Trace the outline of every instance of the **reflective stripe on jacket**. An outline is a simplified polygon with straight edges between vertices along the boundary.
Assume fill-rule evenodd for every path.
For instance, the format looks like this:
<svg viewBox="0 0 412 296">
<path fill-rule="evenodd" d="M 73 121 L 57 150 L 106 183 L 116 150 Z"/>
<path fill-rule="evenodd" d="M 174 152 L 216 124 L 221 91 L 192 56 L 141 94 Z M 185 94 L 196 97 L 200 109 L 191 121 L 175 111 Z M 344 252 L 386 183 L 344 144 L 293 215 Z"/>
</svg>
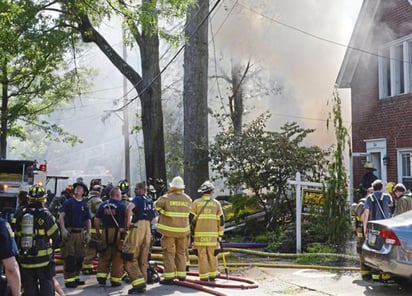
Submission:
<svg viewBox="0 0 412 296">
<path fill-rule="evenodd" d="M 201 198 L 194 201 L 192 205 L 192 209 L 191 213 L 195 216 L 196 221 L 196 225 L 194 233 L 194 246 L 217 246 L 218 237 L 223 236 L 224 228 L 223 221 L 224 223 L 223 211 L 219 202 L 214 199 L 212 199 L 210 195 L 204 194 Z"/>
<path fill-rule="evenodd" d="M 190 227 L 188 218 L 190 213 L 192 202 L 191 198 L 181 191 L 174 191 L 166 194 L 159 198 L 155 203 L 155 209 L 160 213 L 159 220 L 157 224 L 157 231 L 162 234 L 166 236 L 173 237 L 184 237 L 190 234 Z"/>
</svg>

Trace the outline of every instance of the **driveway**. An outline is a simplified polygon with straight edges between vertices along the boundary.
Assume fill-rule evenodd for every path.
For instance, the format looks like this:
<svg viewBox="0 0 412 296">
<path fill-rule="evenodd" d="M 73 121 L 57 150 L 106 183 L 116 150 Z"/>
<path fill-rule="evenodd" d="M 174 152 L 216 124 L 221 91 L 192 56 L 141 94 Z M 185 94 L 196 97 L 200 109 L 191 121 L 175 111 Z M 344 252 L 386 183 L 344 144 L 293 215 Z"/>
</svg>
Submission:
<svg viewBox="0 0 412 296">
<path fill-rule="evenodd" d="M 327 295 L 340 295 L 344 296 L 363 295 L 411 295 L 412 288 L 400 289 L 398 285 L 362 281 L 358 273 L 352 272 L 332 272 L 309 269 L 291 269 L 269 268 L 243 268 L 245 269 L 232 270 L 230 275 L 252 279 L 258 282 L 259 287 L 255 289 L 231 289 L 215 288 L 214 290 L 221 292 L 229 296 L 256 296 L 279 295 L 316 296 Z M 122 295 L 126 295 L 131 286 L 125 283 L 120 287 L 115 288 L 98 286 L 94 276 L 82 276 L 86 281 L 86 285 L 75 289 L 66 289 L 64 288 L 66 295 L 85 295 L 89 296 Z M 176 286 L 164 286 L 157 284 L 149 285 L 145 295 L 191 295 L 193 296 L 212 295 L 207 293 L 184 287 Z M 223 279 L 218 279 L 217 283 L 221 284 L 228 283 L 234 283 Z M 57 277 L 62 285 L 63 279 L 60 273 Z"/>
</svg>

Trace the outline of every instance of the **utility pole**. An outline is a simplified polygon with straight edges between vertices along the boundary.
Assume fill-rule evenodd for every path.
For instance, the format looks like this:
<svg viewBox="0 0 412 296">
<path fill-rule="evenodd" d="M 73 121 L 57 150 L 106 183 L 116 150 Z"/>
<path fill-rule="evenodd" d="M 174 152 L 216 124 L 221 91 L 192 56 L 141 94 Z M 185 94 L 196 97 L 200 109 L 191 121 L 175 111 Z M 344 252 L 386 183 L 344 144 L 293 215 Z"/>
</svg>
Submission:
<svg viewBox="0 0 412 296">
<path fill-rule="evenodd" d="M 127 80 L 126 76 L 123 76 L 123 105 L 127 107 L 123 107 L 123 126 L 124 144 L 125 166 L 125 178 L 130 182 L 130 152 L 129 131 L 129 116 L 128 112 L 129 110 L 127 105 L 128 101 L 127 92 L 128 92 L 127 87 Z M 124 33 L 123 36 L 123 58 L 127 63 L 127 49 L 126 47 L 124 37 Z"/>
</svg>

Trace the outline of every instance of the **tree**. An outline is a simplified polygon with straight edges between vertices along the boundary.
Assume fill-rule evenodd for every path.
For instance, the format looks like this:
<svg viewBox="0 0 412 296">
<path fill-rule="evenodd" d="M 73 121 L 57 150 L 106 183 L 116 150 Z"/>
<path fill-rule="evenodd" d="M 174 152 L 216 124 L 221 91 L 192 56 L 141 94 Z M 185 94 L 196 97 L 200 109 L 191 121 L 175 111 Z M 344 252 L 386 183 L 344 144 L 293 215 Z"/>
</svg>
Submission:
<svg viewBox="0 0 412 296">
<path fill-rule="evenodd" d="M 337 90 L 335 90 L 332 99 L 332 112 L 330 112 L 327 123 L 328 129 L 331 122 L 334 129 L 336 138 L 336 146 L 332 155 L 332 160 L 329 165 L 328 170 L 328 178 L 325 182 L 323 189 L 323 195 L 325 199 L 323 215 L 321 217 L 322 221 L 328 221 L 328 223 L 322 223 L 323 232 L 326 234 L 329 243 L 335 245 L 339 250 L 343 250 L 345 246 L 347 238 L 350 232 L 350 216 L 348 210 L 348 200 L 347 175 L 344 163 L 345 157 L 344 153 L 346 145 L 350 146 L 350 140 L 348 132 L 343 123 L 341 105 L 341 101 Z"/>
<path fill-rule="evenodd" d="M 247 75 L 251 67 L 250 59 L 243 70 L 241 65 L 239 61 L 232 57 L 231 60 L 231 74 L 230 76 L 224 73 L 220 76 L 216 76 L 215 78 L 223 78 L 226 82 L 230 84 L 230 90 L 231 92 L 228 96 L 229 116 L 235 132 L 240 133 L 242 129 L 243 124 L 244 106 L 244 85 L 246 81 Z M 224 117 L 227 114 L 223 114 Z"/>
<path fill-rule="evenodd" d="M 208 27 L 209 1 L 197 0 L 197 5 L 189 8 L 187 15 L 185 33 L 186 39 L 190 41 L 186 44 L 184 56 L 184 87 L 183 96 L 184 118 L 184 178 L 186 185 L 186 191 L 193 199 L 196 195 L 197 190 L 204 181 L 209 179 L 208 148 L 208 106 L 207 102 L 208 78 Z"/>
<path fill-rule="evenodd" d="M 141 116 L 144 144 L 146 179 L 160 177 L 166 180 L 165 156 L 163 122 L 163 114 L 161 100 L 161 76 L 159 62 L 159 35 L 175 42 L 174 36 L 162 28 L 159 24 L 160 16 L 164 20 L 176 17 L 181 17 L 186 10 L 191 0 L 157 0 L 127 1 L 122 0 L 113 2 L 109 1 L 81 0 L 77 1 L 59 1 L 60 7 L 52 9 L 66 18 L 65 26 L 69 26 L 81 34 L 83 42 L 96 44 L 117 69 L 128 79 L 135 89 L 140 99 L 142 112 Z M 117 16 L 122 18 L 128 38 L 128 44 L 137 46 L 140 50 L 141 66 L 140 73 L 124 60 L 114 49 L 97 29 L 101 19 Z"/>
<path fill-rule="evenodd" d="M 0 77 L 1 91 L 0 148 L 0 158 L 6 158 L 8 137 L 12 136 L 25 140 L 28 136 L 26 125 L 33 126 L 43 131 L 47 138 L 57 141 L 61 140 L 73 144 L 80 141 L 77 137 L 66 132 L 60 127 L 47 121 L 45 115 L 54 111 L 59 105 L 70 100 L 85 87 L 84 79 L 86 73 L 80 69 L 68 69 L 68 65 L 64 62 L 67 51 L 76 41 L 70 31 L 63 27 L 59 27 L 59 19 L 43 13 L 47 5 L 37 1 L 7 1 L 2 4 L 0 23 Z"/>
<path fill-rule="evenodd" d="M 318 147 L 314 146 L 307 147 L 302 145 L 303 140 L 315 130 L 302 128 L 296 123 L 287 123 L 280 128 L 280 132 L 273 132 L 265 130 L 268 113 L 261 115 L 249 124 L 245 125 L 241 133 L 236 133 L 232 126 L 218 133 L 210 149 L 212 162 L 212 169 L 218 173 L 218 177 L 225 179 L 228 187 L 234 189 L 241 183 L 244 189 L 250 190 L 253 194 L 261 208 L 265 209 L 268 218 L 272 216 L 272 211 L 276 210 L 283 201 L 287 202 L 290 214 L 293 215 L 293 208 L 287 196 L 288 179 L 294 177 L 295 173 L 300 171 L 306 180 L 318 180 L 324 171 L 325 159 L 325 152 Z"/>
</svg>

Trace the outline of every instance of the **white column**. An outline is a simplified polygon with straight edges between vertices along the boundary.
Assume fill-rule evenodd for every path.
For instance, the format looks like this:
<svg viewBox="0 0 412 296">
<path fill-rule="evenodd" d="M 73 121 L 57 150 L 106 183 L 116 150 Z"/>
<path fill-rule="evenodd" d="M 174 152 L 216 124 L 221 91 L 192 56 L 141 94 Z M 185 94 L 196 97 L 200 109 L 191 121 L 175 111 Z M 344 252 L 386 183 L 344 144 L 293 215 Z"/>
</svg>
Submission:
<svg viewBox="0 0 412 296">
<path fill-rule="evenodd" d="M 301 244 L 302 246 L 301 239 L 301 220 L 302 210 L 301 189 L 301 177 L 300 172 L 297 172 L 296 175 L 296 253 L 301 253 Z"/>
</svg>

